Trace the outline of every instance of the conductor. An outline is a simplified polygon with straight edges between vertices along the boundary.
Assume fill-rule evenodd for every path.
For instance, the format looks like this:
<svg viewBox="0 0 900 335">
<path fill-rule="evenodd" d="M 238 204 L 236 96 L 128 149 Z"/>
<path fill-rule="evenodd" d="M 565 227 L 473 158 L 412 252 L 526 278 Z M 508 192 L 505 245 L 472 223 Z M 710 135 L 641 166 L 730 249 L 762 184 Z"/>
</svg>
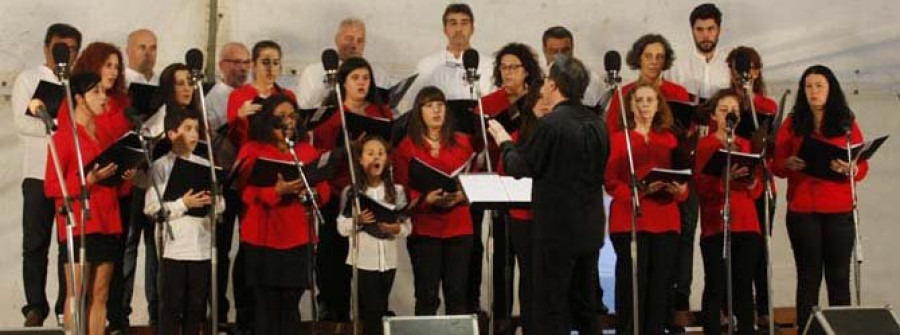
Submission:
<svg viewBox="0 0 900 335">
<path fill-rule="evenodd" d="M 501 149 L 503 163 L 508 174 L 517 178 L 533 177 L 532 199 L 533 225 L 531 240 L 533 273 L 537 274 L 534 279 L 533 315 L 536 334 L 569 334 L 571 329 L 576 329 L 582 334 L 600 334 L 596 316 L 595 286 L 592 276 L 596 276 L 599 250 L 603 242 L 605 216 L 603 204 L 602 188 L 609 147 L 607 131 L 603 122 L 597 115 L 582 105 L 581 100 L 589 80 L 589 74 L 582 62 L 573 57 L 557 56 L 540 90 L 541 98 L 551 106 L 551 112 L 540 119 L 536 130 L 527 140 L 517 145 L 513 143 L 501 124 L 494 120 L 489 121 L 489 131 Z"/>
</svg>

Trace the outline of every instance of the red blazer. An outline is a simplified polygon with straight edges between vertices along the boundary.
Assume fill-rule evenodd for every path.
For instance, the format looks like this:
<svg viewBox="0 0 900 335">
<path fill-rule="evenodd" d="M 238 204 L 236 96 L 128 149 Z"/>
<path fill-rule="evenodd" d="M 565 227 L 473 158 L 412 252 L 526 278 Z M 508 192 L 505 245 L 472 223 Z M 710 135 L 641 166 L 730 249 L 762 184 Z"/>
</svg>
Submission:
<svg viewBox="0 0 900 335">
<path fill-rule="evenodd" d="M 409 184 L 409 166 L 412 158 L 416 157 L 441 170 L 448 173 L 458 168 L 470 158 L 473 152 L 469 136 L 460 133 L 455 134 L 456 145 L 452 147 L 442 145 L 439 151 L 438 157 L 432 157 L 429 152 L 431 146 L 426 142 L 424 148 L 416 146 L 408 136 L 403 139 L 395 150 L 392 158 L 394 170 L 395 182 L 402 184 L 408 193 L 408 200 L 426 196 L 423 192 L 412 188 Z M 474 234 L 469 207 L 467 203 L 461 203 L 447 210 L 438 211 L 425 204 L 423 197 L 410 212 L 413 225 L 412 234 L 440 238 L 450 238 L 458 236 Z"/>
<path fill-rule="evenodd" d="M 122 94 L 110 96 L 107 102 L 106 110 L 101 114 L 96 116 L 94 120 L 96 127 L 96 136 L 101 148 L 105 148 L 111 145 L 120 137 L 133 128 L 132 124 L 124 114 L 124 109 L 131 104 L 130 98 L 126 95 Z M 64 99 L 58 112 L 57 123 L 60 128 L 65 127 L 71 128 L 68 105 Z"/>
<path fill-rule="evenodd" d="M 688 91 L 682 86 L 676 83 L 663 79 L 660 88 L 664 99 L 668 101 L 689 102 L 690 98 Z M 620 119 L 621 119 L 620 103 L 618 94 L 614 94 L 607 110 L 607 127 L 610 134 L 621 131 Z M 635 85 L 637 82 L 632 82 L 622 87 L 622 97 L 625 98 Z"/>
<path fill-rule="evenodd" d="M 227 121 L 229 125 L 229 137 L 236 147 L 240 148 L 247 139 L 247 134 L 249 127 L 249 123 L 247 118 L 238 117 L 238 111 L 243 104 L 247 101 L 251 101 L 259 95 L 256 89 L 250 84 L 246 84 L 233 90 L 229 96 L 227 106 Z M 279 89 L 283 94 L 296 103 L 296 97 L 294 92 L 289 89 L 279 87 L 277 90 L 274 86 L 270 91 L 270 95 L 277 94 Z"/>
<path fill-rule="evenodd" d="M 313 146 L 322 152 L 333 150 L 338 142 L 337 140 L 339 136 L 343 136 L 342 132 L 341 117 L 338 112 L 334 112 L 329 118 L 313 130 Z M 338 162 L 336 168 L 334 176 L 328 182 L 333 190 L 342 190 L 350 184 L 349 172 L 346 158 Z M 366 116 L 392 119 L 392 115 L 389 107 L 383 105 L 380 109 L 377 105 L 371 104 L 364 110 Z M 349 112 L 349 110 L 345 105 L 345 110 Z M 390 141 L 389 138 L 383 140 Z M 334 194 L 339 196 L 338 192 Z"/>
<path fill-rule="evenodd" d="M 724 198 L 725 192 L 724 179 L 720 176 L 709 175 L 702 172 L 708 162 L 712 157 L 714 153 L 725 146 L 713 133 L 699 140 L 697 149 L 696 164 L 694 172 L 695 184 L 700 207 L 701 227 L 701 236 L 705 237 L 722 233 L 724 231 L 723 222 L 721 214 L 724 207 Z M 756 171 L 756 184 L 753 188 L 748 190 L 745 183 L 732 182 L 730 195 L 731 205 L 731 232 L 745 232 L 760 233 L 756 208 L 754 200 L 762 194 L 763 188 L 758 171 Z M 736 136 L 735 141 L 741 152 L 750 152 L 750 141 Z"/>
<path fill-rule="evenodd" d="M 275 145 L 253 141 L 248 141 L 240 150 L 237 159 L 242 162 L 239 174 L 239 182 L 244 211 L 241 217 L 240 238 L 241 242 L 260 247 L 285 250 L 309 243 L 307 211 L 297 196 L 280 197 L 275 191 L 275 186 L 259 187 L 246 185 L 245 181 L 249 177 L 256 159 L 262 157 L 289 161 L 293 160 L 290 153 L 280 151 Z M 320 153 L 306 143 L 302 142 L 296 145 L 295 151 L 302 163 L 309 163 L 318 158 Z M 314 186 L 320 197 L 319 205 L 324 205 L 330 198 L 330 189 L 325 181 Z"/>
<path fill-rule="evenodd" d="M 620 131 L 611 136 L 611 151 L 606 171 L 605 184 L 606 190 L 613 198 L 610 211 L 610 233 L 622 233 L 631 231 L 631 218 L 632 208 L 628 158 L 624 132 Z M 640 181 L 653 168 L 671 168 L 671 152 L 677 145 L 677 139 L 671 132 L 667 131 L 660 132 L 652 131 L 648 134 L 649 138 L 649 144 L 645 136 L 632 130 L 630 132 L 636 175 Z M 680 232 L 679 210 L 677 204 L 687 199 L 688 191 L 673 197 L 665 197 L 641 195 L 641 215 L 637 221 L 637 230 L 652 233 Z"/>
<path fill-rule="evenodd" d="M 844 213 L 852 211 L 852 199 L 849 180 L 838 182 L 816 178 L 803 173 L 789 170 L 785 167 L 785 162 L 788 157 L 794 156 L 798 153 L 804 137 L 794 133 L 792 117 L 787 117 L 776 135 L 774 158 L 772 169 L 775 175 L 782 178 L 787 178 L 788 184 L 787 194 L 788 210 L 803 213 Z M 827 138 L 817 132 L 810 136 L 841 147 L 845 146 L 845 136 Z M 863 136 L 856 122 L 854 122 L 851 131 L 851 143 L 855 144 L 863 142 Z M 856 181 L 861 181 L 866 177 L 868 170 L 868 164 L 866 160 L 858 163 L 858 170 L 856 176 Z"/>
<path fill-rule="evenodd" d="M 122 233 L 122 226 L 119 208 L 118 196 L 127 194 L 130 190 L 130 183 L 126 182 L 118 186 L 106 186 L 95 184 L 87 185 L 91 212 L 91 216 L 85 227 L 85 233 L 92 234 L 118 235 Z M 66 182 L 65 186 L 69 196 L 77 199 L 80 194 L 80 186 L 76 153 L 70 125 L 66 124 L 61 124 L 58 131 L 53 135 L 52 139 L 57 149 L 61 169 Z M 63 204 L 61 182 L 57 176 L 52 156 L 48 150 L 48 156 L 45 176 L 44 191 L 48 198 L 52 198 L 55 203 L 55 208 L 60 208 Z M 86 164 L 98 156 L 104 149 L 99 141 L 90 136 L 83 127 L 78 126 L 77 133 L 80 143 L 83 162 Z M 80 236 L 81 205 L 79 201 L 72 201 L 72 207 L 75 220 L 74 235 Z M 63 243 L 67 239 L 65 230 L 66 216 L 56 215 L 57 223 L 58 240 Z"/>
<path fill-rule="evenodd" d="M 526 221 L 531 221 L 533 218 L 533 212 L 529 209 L 509 209 L 509 213 L 510 217 L 517 220 Z M 520 134 L 520 130 L 518 130 L 509 135 L 514 143 L 518 143 Z M 502 160 L 499 160 L 498 164 L 497 173 L 500 175 L 506 175 Z"/>
</svg>

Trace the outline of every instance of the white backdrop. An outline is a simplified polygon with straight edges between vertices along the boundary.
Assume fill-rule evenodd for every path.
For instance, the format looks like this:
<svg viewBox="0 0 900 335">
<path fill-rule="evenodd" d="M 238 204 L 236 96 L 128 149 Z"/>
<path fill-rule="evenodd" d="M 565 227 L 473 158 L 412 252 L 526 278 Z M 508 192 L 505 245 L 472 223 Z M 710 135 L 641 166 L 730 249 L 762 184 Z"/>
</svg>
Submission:
<svg viewBox="0 0 900 335">
<path fill-rule="evenodd" d="M 796 91 L 797 78 L 806 66 L 818 63 L 829 65 L 837 72 L 867 136 L 899 131 L 900 122 L 896 112 L 900 104 L 900 58 L 900 2 L 893 0 L 867 0 L 863 1 L 815 0 L 790 1 L 763 0 L 751 2 L 726 1 L 719 4 L 724 13 L 722 45 L 751 45 L 762 53 L 771 94 L 780 95 L 787 86 Z M 68 22 L 83 31 L 85 43 L 102 40 L 123 46 L 128 32 L 142 26 L 156 31 L 159 38 L 158 72 L 169 62 L 182 61 L 185 49 L 207 45 L 208 0 L 170 0 L 138 1 L 84 0 L 80 1 L 40 0 L 24 1 L 0 0 L 0 29 L 5 35 L 0 41 L 0 125 L 0 166 L 0 212 L 8 214 L 0 218 L 0 281 L 0 327 L 21 324 L 19 309 L 24 303 L 21 281 L 21 222 L 20 169 L 17 142 L 9 110 L 9 90 L 16 73 L 43 60 L 41 44 L 46 27 L 53 22 Z M 220 0 L 218 44 L 236 40 L 251 45 L 259 39 L 274 39 L 284 46 L 285 82 L 289 82 L 305 65 L 317 60 L 323 48 L 331 47 L 338 20 L 349 15 L 363 18 L 368 26 L 366 57 L 396 76 L 404 76 L 413 70 L 417 60 L 442 48 L 445 42 L 441 29 L 441 14 L 448 1 L 384 0 L 364 1 L 344 0 Z M 699 1 L 665 0 L 607 1 L 589 0 L 486 0 L 469 2 L 475 12 L 474 46 L 482 51 L 482 60 L 505 43 L 516 41 L 527 43 L 539 52 L 541 31 L 552 25 L 565 25 L 575 33 L 576 54 L 596 70 L 601 70 L 603 51 L 614 48 L 624 52 L 636 38 L 647 32 L 662 32 L 676 47 L 676 56 L 692 47 L 687 15 Z M 866 261 L 864 268 L 864 303 L 869 304 L 900 304 L 900 292 L 893 284 L 900 273 L 893 246 L 900 233 L 894 222 L 899 216 L 892 210 L 900 184 L 892 175 L 900 172 L 897 139 L 891 139 L 874 159 L 869 179 L 859 187 Z M 776 306 L 793 305 L 794 283 L 793 261 L 783 222 L 784 196 L 779 199 L 774 242 Z M 406 262 L 397 278 L 392 308 L 401 314 L 411 312 L 412 279 Z M 141 278 L 137 279 L 133 323 L 146 321 Z M 692 308 L 698 309 L 702 280 L 695 280 Z M 703 278 L 698 253 L 694 278 Z M 47 286 L 55 287 L 55 275 Z"/>
</svg>

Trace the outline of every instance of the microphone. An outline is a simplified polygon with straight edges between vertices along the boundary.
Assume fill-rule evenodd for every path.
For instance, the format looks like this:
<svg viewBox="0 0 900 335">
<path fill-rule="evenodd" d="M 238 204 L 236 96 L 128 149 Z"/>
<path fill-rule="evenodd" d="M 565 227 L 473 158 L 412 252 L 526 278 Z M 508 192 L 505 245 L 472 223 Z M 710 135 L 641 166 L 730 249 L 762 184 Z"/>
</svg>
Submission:
<svg viewBox="0 0 900 335">
<path fill-rule="evenodd" d="M 731 134 L 734 130 L 738 121 L 738 116 L 736 112 L 730 111 L 726 116 L 726 129 L 727 133 Z"/>
<path fill-rule="evenodd" d="M 192 48 L 186 52 L 185 57 L 185 62 L 191 73 L 191 78 L 194 83 L 201 81 L 203 78 L 202 69 L 203 71 L 203 61 L 204 57 L 202 51 L 196 48 Z"/>
<path fill-rule="evenodd" d="M 736 53 L 734 60 L 734 67 L 736 71 L 739 76 L 741 83 L 745 86 L 749 84 L 750 80 L 751 61 L 748 52 L 740 51 Z"/>
<path fill-rule="evenodd" d="M 46 128 L 51 132 L 56 131 L 57 127 L 51 115 L 47 111 L 45 105 L 38 105 L 35 109 L 35 113 L 44 123 Z"/>
<path fill-rule="evenodd" d="M 475 81 L 479 79 L 478 69 L 479 63 L 479 54 L 475 49 L 469 48 L 463 54 L 463 65 L 465 69 L 466 73 L 464 78 L 468 85 L 473 85 Z"/>
<path fill-rule="evenodd" d="M 326 74 L 325 80 L 328 86 L 333 86 L 336 84 L 337 80 L 336 76 L 339 65 L 339 57 L 337 52 L 333 49 L 330 48 L 323 51 L 321 55 L 321 61 L 325 70 Z"/>
<path fill-rule="evenodd" d="M 610 50 L 605 53 L 604 58 L 604 67 L 607 74 L 607 83 L 610 85 L 614 85 L 621 82 L 621 78 L 619 74 L 621 67 L 621 56 L 618 52 L 614 50 Z"/>
<path fill-rule="evenodd" d="M 68 76 L 68 68 L 70 56 L 70 51 L 68 47 L 65 43 L 55 43 L 52 47 L 52 54 L 53 60 L 56 65 L 56 73 L 60 80 L 65 80 Z"/>
</svg>

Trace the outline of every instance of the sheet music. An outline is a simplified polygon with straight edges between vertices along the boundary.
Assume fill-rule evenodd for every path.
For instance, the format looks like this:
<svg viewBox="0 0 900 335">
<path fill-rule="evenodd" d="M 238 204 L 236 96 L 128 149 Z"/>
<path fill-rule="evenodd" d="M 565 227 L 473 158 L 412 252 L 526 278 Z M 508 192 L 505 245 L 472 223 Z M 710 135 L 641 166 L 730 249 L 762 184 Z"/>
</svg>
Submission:
<svg viewBox="0 0 900 335">
<path fill-rule="evenodd" d="M 529 178 L 516 179 L 509 176 L 500 176 L 496 174 L 465 174 L 459 176 L 459 178 L 462 188 L 470 203 L 492 203 L 515 204 L 527 204 L 531 202 L 531 196 L 532 180 Z"/>
<path fill-rule="evenodd" d="M 511 202 L 520 202 L 529 203 L 531 202 L 532 180 L 531 178 L 526 178 L 516 179 L 510 176 L 499 176 L 501 181 Z"/>
</svg>

